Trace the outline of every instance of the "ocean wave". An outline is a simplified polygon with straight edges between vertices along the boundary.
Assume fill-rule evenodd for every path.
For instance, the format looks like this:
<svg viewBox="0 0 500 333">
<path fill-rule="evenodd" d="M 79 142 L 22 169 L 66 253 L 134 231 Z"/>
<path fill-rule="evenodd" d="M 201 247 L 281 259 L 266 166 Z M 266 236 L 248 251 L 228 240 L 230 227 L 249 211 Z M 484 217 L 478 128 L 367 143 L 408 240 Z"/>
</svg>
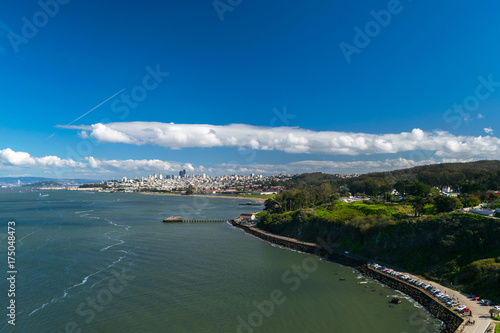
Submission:
<svg viewBox="0 0 500 333">
<path fill-rule="evenodd" d="M 131 228 L 132 227 L 128 225 L 124 225 L 118 224 L 116 223 L 111 220 L 107 219 L 105 219 L 109 224 L 119 227 L 124 227 L 126 232 L 127 231 Z"/>
<path fill-rule="evenodd" d="M 403 298 L 411 303 L 415 307 L 420 309 L 425 308 L 421 305 L 411 297 L 398 290 L 394 290 L 397 294 L 388 295 L 385 297 L 389 298 L 393 298 L 397 297 L 399 298 Z"/>
<path fill-rule="evenodd" d="M 40 229 L 36 229 L 38 230 L 35 230 L 27 235 L 23 237 L 22 238 L 17 240 L 17 242 L 22 242 L 24 239 L 33 234 Z"/>
<path fill-rule="evenodd" d="M 74 212 L 74 214 L 78 214 L 92 212 L 95 210 L 84 210 L 82 211 L 78 211 Z"/>
<path fill-rule="evenodd" d="M 63 294 L 62 296 L 54 298 L 51 300 L 43 304 L 39 307 L 32 311 L 28 316 L 32 316 L 35 313 L 43 309 L 47 306 L 56 302 L 58 302 L 62 300 L 67 297 L 69 291 L 73 289 L 86 284 L 91 277 L 96 275 L 112 267 L 127 257 L 128 256 L 121 256 L 116 260 L 105 268 L 97 271 L 84 277 L 82 281 L 73 285 L 71 287 L 64 289 Z"/>
<path fill-rule="evenodd" d="M 126 242 L 120 239 L 117 239 L 109 237 L 105 234 L 105 236 L 109 238 L 110 240 L 114 240 L 119 242 L 118 243 L 107 246 L 99 250 L 102 252 L 108 250 L 108 249 L 118 245 L 124 244 Z"/>
</svg>

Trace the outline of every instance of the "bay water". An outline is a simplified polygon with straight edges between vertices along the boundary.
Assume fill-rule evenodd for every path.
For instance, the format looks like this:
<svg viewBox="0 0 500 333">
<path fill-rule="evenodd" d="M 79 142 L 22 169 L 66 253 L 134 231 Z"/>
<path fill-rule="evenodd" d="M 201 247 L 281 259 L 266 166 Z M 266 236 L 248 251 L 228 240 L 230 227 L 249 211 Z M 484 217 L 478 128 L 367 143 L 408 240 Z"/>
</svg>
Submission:
<svg viewBox="0 0 500 333">
<path fill-rule="evenodd" d="M 0 253 L 4 253 L 1 267 L 5 276 L 0 287 L 0 299 L 4 313 L 0 332 L 240 332 L 244 333 L 271 332 L 332 332 L 347 333 L 351 332 L 394 333 L 439 332 L 440 323 L 418 305 L 406 298 L 398 306 L 390 303 L 392 296 L 404 297 L 397 292 L 361 276 L 350 268 L 321 260 L 314 256 L 280 248 L 249 235 L 225 223 L 162 223 L 163 218 L 178 215 L 188 218 L 233 218 L 242 213 L 255 212 L 263 207 L 239 205 L 246 202 L 240 199 L 119 193 L 102 193 L 67 191 L 32 191 L 17 189 L 0 189 Z M 15 221 L 16 253 L 15 297 L 8 297 L 7 226 L 8 221 Z M 16 311 L 15 326 L 8 324 L 7 307 L 11 298 L 15 299 Z"/>
</svg>

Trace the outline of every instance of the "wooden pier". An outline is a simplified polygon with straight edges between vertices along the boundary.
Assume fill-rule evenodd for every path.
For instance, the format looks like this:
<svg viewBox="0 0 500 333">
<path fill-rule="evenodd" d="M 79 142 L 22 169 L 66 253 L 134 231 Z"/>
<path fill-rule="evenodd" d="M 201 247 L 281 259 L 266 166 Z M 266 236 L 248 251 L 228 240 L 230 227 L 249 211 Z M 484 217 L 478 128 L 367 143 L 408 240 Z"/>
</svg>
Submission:
<svg viewBox="0 0 500 333">
<path fill-rule="evenodd" d="M 184 219 L 183 218 L 182 223 L 200 223 L 207 222 L 205 223 L 214 222 L 226 222 L 230 219 Z"/>
<path fill-rule="evenodd" d="M 221 222 L 225 222 L 229 220 L 230 219 L 209 219 L 205 218 L 193 219 L 185 219 L 179 216 L 171 216 L 171 217 L 164 219 L 163 222 L 168 223 L 208 223 Z"/>
</svg>

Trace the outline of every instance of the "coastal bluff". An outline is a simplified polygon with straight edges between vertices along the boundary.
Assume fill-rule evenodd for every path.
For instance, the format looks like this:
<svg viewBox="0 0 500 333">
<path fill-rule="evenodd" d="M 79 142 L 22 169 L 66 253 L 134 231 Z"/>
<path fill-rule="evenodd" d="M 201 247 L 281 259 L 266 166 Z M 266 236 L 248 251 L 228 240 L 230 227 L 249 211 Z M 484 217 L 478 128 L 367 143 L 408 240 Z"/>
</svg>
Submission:
<svg viewBox="0 0 500 333">
<path fill-rule="evenodd" d="M 298 251 L 313 254 L 321 257 L 325 259 L 342 265 L 355 268 L 359 272 L 411 297 L 422 306 L 443 323 L 442 333 L 457 333 L 462 332 L 464 319 L 421 289 L 404 281 L 370 267 L 368 259 L 343 252 L 337 249 L 326 246 L 321 246 L 320 244 L 304 242 L 291 238 L 272 234 L 250 226 L 241 224 L 232 219 L 228 222 L 235 227 L 243 230 L 248 233 L 268 242 Z"/>
</svg>

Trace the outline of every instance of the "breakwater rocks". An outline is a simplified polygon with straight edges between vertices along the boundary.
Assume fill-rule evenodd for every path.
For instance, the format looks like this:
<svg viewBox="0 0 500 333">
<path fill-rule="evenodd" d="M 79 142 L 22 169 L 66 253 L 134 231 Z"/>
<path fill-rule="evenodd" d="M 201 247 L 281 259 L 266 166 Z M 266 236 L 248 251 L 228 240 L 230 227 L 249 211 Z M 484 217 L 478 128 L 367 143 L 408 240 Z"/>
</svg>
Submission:
<svg viewBox="0 0 500 333">
<path fill-rule="evenodd" d="M 447 333 L 451 333 L 456 332 L 464 321 L 461 317 L 439 302 L 434 298 L 419 288 L 403 281 L 383 273 L 372 268 L 367 265 L 364 265 L 357 269 L 363 274 L 381 282 L 391 288 L 398 290 L 411 297 L 430 312 L 434 316 L 445 324 L 444 329 L 440 332 Z"/>
<path fill-rule="evenodd" d="M 321 246 L 321 244 L 302 242 L 295 239 L 276 235 L 245 225 L 240 224 L 233 220 L 228 221 L 235 227 L 242 229 L 246 232 L 271 243 L 299 251 L 313 254 L 342 265 L 355 268 L 363 274 L 381 282 L 391 288 L 398 290 L 411 297 L 429 311 L 433 315 L 444 323 L 444 327 L 441 332 L 444 333 L 453 333 L 457 332 L 464 320 L 458 315 L 439 302 L 434 298 L 419 288 L 394 277 L 383 273 L 372 268 L 368 264 L 367 259 L 345 253 L 337 249 L 332 248 L 327 245 Z"/>
</svg>

